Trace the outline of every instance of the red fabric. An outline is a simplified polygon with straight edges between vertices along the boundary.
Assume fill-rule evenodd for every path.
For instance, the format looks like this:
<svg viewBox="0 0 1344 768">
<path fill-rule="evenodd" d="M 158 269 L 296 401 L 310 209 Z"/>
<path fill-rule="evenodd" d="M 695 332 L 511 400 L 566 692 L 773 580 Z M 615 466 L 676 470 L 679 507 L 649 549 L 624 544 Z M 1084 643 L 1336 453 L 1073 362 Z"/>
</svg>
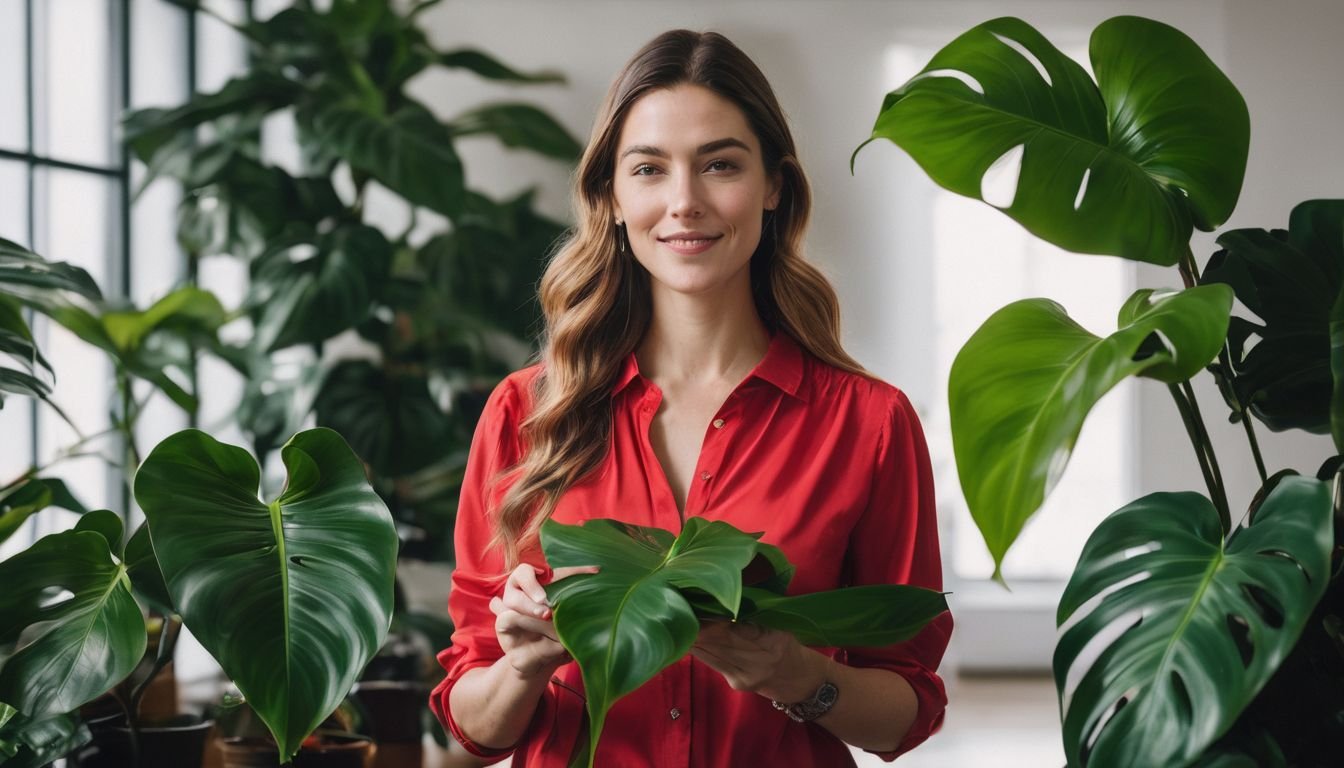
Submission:
<svg viewBox="0 0 1344 768">
<path fill-rule="evenodd" d="M 783 331 L 774 336 L 766 356 L 728 398 L 716 416 L 723 426 L 708 425 L 686 506 L 686 514 L 726 521 L 745 531 L 764 531 L 763 541 L 778 545 L 798 568 L 789 592 L 805 593 L 863 584 L 900 583 L 942 589 L 931 470 L 924 438 L 911 403 L 897 388 L 830 367 L 805 352 Z M 853 766 L 848 747 L 818 724 L 796 724 L 759 695 L 732 690 L 718 674 L 688 655 L 615 705 L 608 716 L 597 753 L 597 765 L 726 768 L 746 765 Z M 448 607 L 456 628 L 452 646 L 438 655 L 448 675 L 431 694 L 431 708 L 459 741 L 465 738 L 448 712 L 449 691 L 463 673 L 501 658 L 488 601 L 502 591 L 505 575 L 501 553 L 485 549 L 492 529 L 484 514 L 488 495 L 493 509 L 509 480 L 487 489 L 488 480 L 520 459 L 517 427 L 526 412 L 538 365 L 510 375 L 491 395 L 475 433 L 456 522 L 457 563 Z M 600 468 L 561 497 L 554 519 L 570 524 L 594 517 L 617 517 L 635 524 L 680 530 L 679 512 L 647 435 L 662 392 L 640 374 L 633 354 L 612 393 L 613 422 L 610 449 Z M 836 655 L 849 665 L 890 669 L 908 679 L 919 700 L 918 718 L 896 751 L 880 754 L 887 761 L 919 744 L 940 727 L 947 702 L 943 684 L 936 671 L 951 634 L 952 618 L 946 613 L 911 641 L 885 648 L 851 648 Z M 578 732 L 584 705 L 579 669 L 572 663 L 558 669 L 513 757 L 514 766 L 565 767 Z M 524 559 L 544 566 L 539 551 Z"/>
</svg>

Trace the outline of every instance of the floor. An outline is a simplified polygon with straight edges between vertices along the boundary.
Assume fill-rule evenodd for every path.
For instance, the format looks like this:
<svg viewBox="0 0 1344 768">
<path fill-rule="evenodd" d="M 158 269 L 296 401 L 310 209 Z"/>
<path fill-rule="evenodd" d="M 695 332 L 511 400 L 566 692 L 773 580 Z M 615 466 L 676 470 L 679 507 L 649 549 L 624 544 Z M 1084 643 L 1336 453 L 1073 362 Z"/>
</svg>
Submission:
<svg viewBox="0 0 1344 768">
<path fill-rule="evenodd" d="M 1048 768 L 1065 764 L 1060 738 L 1057 704 L 1053 681 L 1048 677 L 961 677 L 949 682 L 949 706 L 942 730 L 918 748 L 900 758 L 893 764 L 903 768 Z M 856 761 L 861 768 L 889 765 L 875 756 L 856 751 Z"/>
</svg>

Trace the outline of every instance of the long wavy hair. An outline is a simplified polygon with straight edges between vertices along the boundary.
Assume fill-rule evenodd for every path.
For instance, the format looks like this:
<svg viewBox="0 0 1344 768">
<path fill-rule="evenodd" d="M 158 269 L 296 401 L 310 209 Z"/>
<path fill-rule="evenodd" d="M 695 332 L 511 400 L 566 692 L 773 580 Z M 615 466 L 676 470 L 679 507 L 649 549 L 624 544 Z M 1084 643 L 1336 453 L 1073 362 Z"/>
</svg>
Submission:
<svg viewBox="0 0 1344 768">
<path fill-rule="evenodd" d="M 871 377 L 840 344 L 840 312 L 836 294 L 824 275 L 801 257 L 812 197 L 786 119 L 766 78 L 752 60 L 722 34 L 674 29 L 651 40 L 625 65 L 609 89 L 576 172 L 573 196 L 577 226 L 549 261 L 538 290 L 545 325 L 540 354 L 542 370 L 535 380 L 530 411 L 520 424 L 523 459 L 495 480 L 517 476 L 495 511 L 493 546 L 502 546 L 508 568 L 518 565 L 522 552 L 538 541 L 540 528 L 566 490 L 599 466 L 607 452 L 612 418 L 610 395 L 626 359 L 637 347 L 652 321 L 650 275 L 636 259 L 618 252 L 620 232 L 614 222 L 613 187 L 617 145 L 625 117 L 634 103 L 651 91 L 689 84 L 704 87 L 739 106 L 760 143 L 767 177 L 782 180 L 779 207 L 764 214 L 761 239 L 750 260 L 750 278 L 756 311 L 771 333 L 786 332 L 814 357 L 840 369 Z"/>
</svg>

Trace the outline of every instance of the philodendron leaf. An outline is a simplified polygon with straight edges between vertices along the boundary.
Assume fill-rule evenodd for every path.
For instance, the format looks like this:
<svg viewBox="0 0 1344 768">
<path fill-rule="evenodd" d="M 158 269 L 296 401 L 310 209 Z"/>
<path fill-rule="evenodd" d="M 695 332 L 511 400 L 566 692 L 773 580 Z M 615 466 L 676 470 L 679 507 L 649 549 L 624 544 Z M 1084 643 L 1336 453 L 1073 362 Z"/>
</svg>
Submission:
<svg viewBox="0 0 1344 768">
<path fill-rule="evenodd" d="M 51 504 L 52 492 L 42 480 L 32 479 L 0 491 L 0 543 L 4 542 L 33 514 Z"/>
<path fill-rule="evenodd" d="M 1236 411 L 1246 408 L 1274 431 L 1298 428 L 1317 433 L 1329 432 L 1343 405 L 1335 393 L 1340 377 L 1332 372 L 1332 357 L 1344 311 L 1337 303 L 1344 289 L 1344 200 L 1310 200 L 1297 205 L 1290 214 L 1288 230 L 1237 229 L 1223 233 L 1217 241 L 1221 249 L 1210 258 L 1201 282 L 1230 284 L 1240 301 L 1263 323 L 1236 317 L 1229 336 L 1232 370 L 1231 389 L 1240 403 L 1230 403 Z M 1252 334 L 1259 340 L 1247 349 Z"/>
<path fill-rule="evenodd" d="M 735 615 L 741 598 L 742 571 L 756 554 L 756 538 L 722 522 L 690 517 L 679 538 L 664 530 L 627 525 L 606 519 L 588 520 L 581 526 L 569 526 L 549 520 L 542 525 L 541 540 L 547 562 L 553 567 L 599 565 L 598 574 L 573 576 L 546 586 L 548 598 L 554 608 L 553 621 L 557 636 L 581 667 L 590 726 L 587 765 L 591 766 L 606 714 L 616 700 L 631 692 L 687 653 L 699 632 L 699 621 L 680 589 L 695 588 L 712 598 L 731 615 Z"/>
<path fill-rule="evenodd" d="M 33 719 L 68 712 L 103 693 L 128 675 L 143 656 L 147 639 L 141 612 L 131 593 L 125 566 L 115 562 L 105 534 L 89 530 L 73 530 L 46 536 L 0 565 L 0 642 L 0 648 L 20 640 L 23 644 L 11 655 L 0 659 L 0 699 Z"/>
<path fill-rule="evenodd" d="M 522 73 L 507 66 L 487 54 L 475 49 L 458 49 L 438 54 L 436 61 L 438 65 L 449 68 L 459 68 L 466 69 L 484 78 L 495 80 L 529 83 L 565 83 L 565 76 L 554 72 Z"/>
<path fill-rule="evenodd" d="M 505 146 L 531 150 L 546 156 L 567 161 L 576 161 L 584 148 L 568 131 L 546 112 L 532 105 L 517 103 L 503 103 L 483 106 L 456 118 L 449 126 L 456 137 L 484 134 L 496 136 Z"/>
<path fill-rule="evenodd" d="M 0 294 L 14 297 L 22 303 L 41 309 L 65 291 L 94 301 L 102 298 L 97 285 L 84 269 L 62 262 L 49 262 L 20 245 L 0 237 Z"/>
<path fill-rule="evenodd" d="M 965 499 L 995 561 L 995 576 L 1006 552 L 1062 474 L 1088 413 L 1106 392 L 1129 375 L 1146 375 L 1169 383 L 1189 379 L 1216 355 L 1225 337 L 1233 294 L 1224 286 L 1200 286 L 1177 293 L 1136 292 L 1121 309 L 1119 331 L 1101 339 L 1075 323 L 1057 303 L 1042 299 L 1020 300 L 996 312 L 976 331 L 954 360 L 949 377 L 949 406 L 955 457 Z"/>
<path fill-rule="evenodd" d="M 938 52 L 921 72 L 886 98 L 869 140 L 885 137 L 905 149 L 940 186 L 998 207 L 1037 236 L 1066 249 L 1171 265 L 1187 247 L 1193 226 L 1210 231 L 1228 218 L 1237 200 L 1244 175 L 1249 139 L 1249 114 L 1239 91 L 1188 36 L 1163 23 L 1124 15 L 1104 22 L 1093 32 L 1089 51 L 1097 82 L 1033 28 L 1017 18 L 998 18 L 972 28 Z"/>
<path fill-rule="evenodd" d="M 134 592 L 144 600 L 151 608 L 165 615 L 176 613 L 154 553 L 147 523 L 141 523 L 127 542 L 123 559 L 127 567 Z"/>
<path fill-rule="evenodd" d="M 289 760 L 305 737 L 338 705 L 386 637 L 391 618 L 397 541 L 391 514 L 366 480 L 363 467 L 338 434 L 325 428 L 297 433 L 280 451 L 289 478 L 281 497 L 266 503 L 257 497 L 261 469 L 244 449 L 220 443 L 197 429 L 180 431 L 157 445 L 135 475 L 135 495 L 146 515 L 154 550 L 173 603 L 187 627 L 228 674 L 276 738 L 282 760 Z"/>
<path fill-rule="evenodd" d="M 7 768 L 42 768 L 89 742 L 92 738 L 90 731 L 77 714 L 57 714 L 33 720 L 16 713 L 7 725 L 0 721 L 0 763 Z M 0 714 L 7 707 L 0 702 Z"/>
<path fill-rule="evenodd" d="M 788 596 L 757 588 L 745 588 L 738 621 L 791 632 L 803 645 L 838 647 L 881 647 L 908 640 L 939 615 L 948 610 L 943 593 L 915 586 L 879 584 L 858 586 L 802 595 Z"/>
<path fill-rule="evenodd" d="M 1331 501 L 1328 485 L 1313 479 L 1286 476 L 1268 496 L 1248 527 L 1237 529 L 1225 545 L 1217 512 L 1208 500 L 1195 493 L 1152 493 L 1112 514 L 1092 533 L 1057 611 L 1061 634 L 1054 656 L 1055 676 L 1061 699 L 1065 750 L 1071 767 L 1188 765 L 1228 729 L 1293 647 L 1330 577 Z"/>
<path fill-rule="evenodd" d="M 542 526 L 542 548 L 551 567 L 599 565 L 598 574 L 573 576 L 546 586 L 558 638 L 580 666 L 584 683 L 591 737 L 579 747 L 591 767 L 606 714 L 616 700 L 638 688 L 687 652 L 698 634 L 700 619 L 733 619 L 791 632 L 804 644 L 843 647 L 885 646 L 908 639 L 947 608 L 943 594 L 927 589 L 900 585 L 868 585 L 795 596 L 783 595 L 795 570 L 780 549 L 726 523 L 688 517 L 679 537 L 663 530 L 596 518 L 576 527 L 549 520 Z"/>
</svg>

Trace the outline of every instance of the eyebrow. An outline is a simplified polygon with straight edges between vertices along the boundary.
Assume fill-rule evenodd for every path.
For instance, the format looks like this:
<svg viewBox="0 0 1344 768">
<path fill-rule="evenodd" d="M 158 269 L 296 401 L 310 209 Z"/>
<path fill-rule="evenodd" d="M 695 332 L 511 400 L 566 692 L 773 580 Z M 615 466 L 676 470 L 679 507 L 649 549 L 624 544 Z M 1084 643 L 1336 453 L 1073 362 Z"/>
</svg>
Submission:
<svg viewBox="0 0 1344 768">
<path fill-rule="evenodd" d="M 750 152 L 750 148 L 740 140 L 732 137 L 715 140 L 701 145 L 697 149 L 697 155 L 703 155 L 731 147 L 735 147 Z M 639 154 L 663 158 L 668 158 L 669 154 L 663 149 L 648 145 L 637 145 L 627 148 L 621 155 L 619 160 L 624 160 L 628 155 Z"/>
</svg>

